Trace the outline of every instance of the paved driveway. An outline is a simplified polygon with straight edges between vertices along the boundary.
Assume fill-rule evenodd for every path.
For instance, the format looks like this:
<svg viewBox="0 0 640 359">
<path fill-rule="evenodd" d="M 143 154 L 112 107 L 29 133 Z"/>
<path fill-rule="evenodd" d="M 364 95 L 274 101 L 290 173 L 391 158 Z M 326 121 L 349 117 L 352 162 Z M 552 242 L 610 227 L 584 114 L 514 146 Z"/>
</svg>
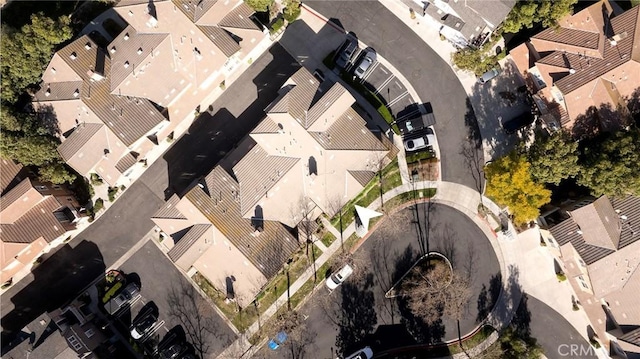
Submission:
<svg viewBox="0 0 640 359">
<path fill-rule="evenodd" d="M 315 358 L 334 358 L 338 355 L 347 354 L 369 344 L 376 352 L 404 345 L 415 344 L 415 340 L 406 330 L 410 327 L 422 342 L 435 342 L 457 338 L 457 328 L 453 320 L 446 318 L 440 324 L 427 327 L 417 324 L 395 299 L 387 299 L 383 296 L 414 262 L 419 253 L 418 236 L 412 219 L 416 219 L 412 209 L 405 209 L 406 217 L 394 217 L 404 223 L 393 231 L 377 229 L 355 254 L 356 274 L 331 294 L 322 286 L 299 311 L 305 316 L 313 341 L 308 347 L 306 355 Z M 490 308 L 490 292 L 499 288 L 499 282 L 495 280 L 499 270 L 497 259 L 489 242 L 481 230 L 462 213 L 445 205 L 433 204 L 430 216 L 430 250 L 446 253 L 453 258 L 453 266 L 463 273 L 471 272 L 472 296 L 460 324 L 463 334 L 475 328 L 479 310 L 486 313 Z M 424 228 L 426 205 L 420 205 L 419 220 Z M 277 355 L 264 348 L 258 356 L 273 358 Z"/>
<path fill-rule="evenodd" d="M 443 180 L 463 184 L 475 189 L 482 189 L 481 179 L 476 168 L 469 163 L 469 158 L 477 162 L 483 162 L 481 150 L 471 156 L 463 154 L 463 145 L 467 142 L 468 132 L 479 133 L 476 120 L 465 91 L 450 67 L 409 28 L 378 2 L 365 1 L 310 1 L 304 3 L 328 18 L 333 19 L 347 30 L 355 32 L 360 40 L 374 48 L 405 76 L 419 95 L 422 101 L 431 103 L 436 119 L 435 129 L 438 137 L 441 154 Z"/>
</svg>

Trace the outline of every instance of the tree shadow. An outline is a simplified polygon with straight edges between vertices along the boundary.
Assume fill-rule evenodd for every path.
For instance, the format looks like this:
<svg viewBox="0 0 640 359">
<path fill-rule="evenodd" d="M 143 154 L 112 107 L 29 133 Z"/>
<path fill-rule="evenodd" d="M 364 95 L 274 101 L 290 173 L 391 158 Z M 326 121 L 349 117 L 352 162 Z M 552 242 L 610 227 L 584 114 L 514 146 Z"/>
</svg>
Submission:
<svg viewBox="0 0 640 359">
<path fill-rule="evenodd" d="M 485 320 L 496 303 L 500 294 L 502 287 L 502 277 L 500 273 L 497 273 L 491 277 L 488 290 L 485 284 L 483 284 L 481 291 L 477 299 L 477 305 L 478 313 L 476 319 L 476 323 L 480 323 Z"/>
<path fill-rule="evenodd" d="M 345 282 L 341 287 L 342 306 L 341 316 L 339 323 L 339 332 L 336 338 L 336 347 L 344 354 L 352 352 L 366 345 L 368 336 L 374 329 L 377 323 L 377 316 L 375 310 L 375 300 L 372 288 L 373 286 L 373 275 L 370 273 L 359 282 Z"/>
<path fill-rule="evenodd" d="M 610 103 L 602 104 L 598 107 L 594 106 L 589 107 L 585 112 L 577 117 L 571 129 L 571 135 L 578 140 L 593 138 L 603 133 L 608 133 L 615 132 L 630 126 L 633 122 L 630 110 L 620 105 L 615 109 Z M 631 106 L 636 106 L 634 100 L 630 100 Z"/>
<path fill-rule="evenodd" d="M 490 82 L 483 84 L 476 83 L 473 87 L 471 95 L 467 100 L 467 112 L 465 116 L 465 122 L 471 139 L 484 142 L 484 148 L 488 148 L 488 156 L 487 161 L 501 157 L 513 150 L 518 143 L 529 134 L 529 129 L 521 130 L 514 134 L 507 134 L 502 127 L 503 123 L 523 113 L 531 112 L 532 106 L 527 93 L 518 91 L 524 84 L 515 66 L 511 61 L 507 61 L 502 68 L 502 73 Z"/>
</svg>

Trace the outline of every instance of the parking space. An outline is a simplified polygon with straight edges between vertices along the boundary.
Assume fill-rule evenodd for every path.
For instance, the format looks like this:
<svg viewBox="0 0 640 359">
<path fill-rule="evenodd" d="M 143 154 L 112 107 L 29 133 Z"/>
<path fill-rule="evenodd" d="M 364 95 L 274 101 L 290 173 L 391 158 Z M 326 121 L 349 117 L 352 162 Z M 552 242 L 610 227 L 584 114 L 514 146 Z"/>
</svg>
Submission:
<svg viewBox="0 0 640 359">
<path fill-rule="evenodd" d="M 120 268 L 131 277 L 139 279 L 140 287 L 140 297 L 134 300 L 129 310 L 119 313 L 118 320 L 127 330 L 137 315 L 148 310 L 157 311 L 158 320 L 152 329 L 153 335 L 145 335 L 143 339 L 153 344 L 165 337 L 168 332 L 175 328 L 180 327 L 187 332 L 187 340 L 189 340 L 188 332 L 190 324 L 206 325 L 206 344 L 209 348 L 207 356 L 213 358 L 238 337 L 203 297 L 195 290 L 191 284 L 165 256 L 153 242 L 149 241 L 124 263 Z M 180 310 L 184 315 L 179 320 L 176 314 Z M 194 322 L 185 323 L 186 319 Z"/>
</svg>

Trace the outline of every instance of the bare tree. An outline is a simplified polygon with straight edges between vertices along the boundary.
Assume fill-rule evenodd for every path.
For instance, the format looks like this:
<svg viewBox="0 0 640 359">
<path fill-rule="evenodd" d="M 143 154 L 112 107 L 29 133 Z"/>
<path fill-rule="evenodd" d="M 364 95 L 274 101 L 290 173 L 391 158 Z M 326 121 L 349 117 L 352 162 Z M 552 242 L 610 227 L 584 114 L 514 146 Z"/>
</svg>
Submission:
<svg viewBox="0 0 640 359">
<path fill-rule="evenodd" d="M 466 278 L 443 264 L 431 266 L 425 266 L 418 263 L 405 279 L 402 288 L 403 295 L 408 297 L 409 308 L 414 315 L 421 318 L 427 323 L 434 323 L 444 314 L 457 320 L 458 327 L 458 336 L 461 337 L 459 322 L 465 314 L 471 295 L 470 283 Z"/>
<path fill-rule="evenodd" d="M 179 286 L 173 286 L 168 294 L 167 299 L 169 310 L 169 316 L 177 320 L 182 326 L 186 334 L 188 339 L 202 359 L 209 350 L 212 339 L 216 338 L 216 325 L 213 320 L 214 314 L 213 309 L 189 283 L 181 282 Z"/>
<path fill-rule="evenodd" d="M 381 204 L 381 208 L 384 208 L 384 203 L 383 199 L 385 180 L 383 175 L 383 171 L 386 166 L 390 161 L 387 156 L 387 152 L 375 152 L 372 158 L 370 159 L 371 167 L 375 172 L 378 178 L 379 182 L 379 191 Z"/>
<path fill-rule="evenodd" d="M 291 213 L 294 222 L 298 222 L 298 232 L 300 239 L 304 241 L 305 245 L 305 252 L 313 267 L 314 278 L 314 282 L 317 281 L 316 268 L 315 262 L 316 258 L 313 250 L 309 251 L 309 248 L 313 245 L 314 239 L 313 235 L 317 227 L 317 223 L 313 219 L 313 213 L 317 206 L 311 199 L 305 196 L 301 196 L 296 205 L 292 206 Z"/>
<path fill-rule="evenodd" d="M 289 311 L 278 317 L 276 322 L 273 326 L 274 330 L 271 336 L 275 337 L 280 332 L 286 333 L 287 337 L 283 344 L 281 346 L 282 351 L 281 353 L 286 355 L 287 358 L 294 359 L 301 359 L 307 357 L 308 351 L 313 352 L 312 348 L 314 347 L 313 343 L 315 339 L 315 336 L 306 324 L 303 316 L 299 313 L 295 311 Z"/>
<path fill-rule="evenodd" d="M 339 215 L 339 230 L 340 234 L 341 248 L 344 253 L 345 249 L 344 246 L 343 231 L 344 227 L 343 220 L 343 208 L 347 202 L 345 197 L 337 195 L 332 198 L 328 200 L 328 206 L 332 213 L 331 215 L 333 216 L 337 214 Z"/>
</svg>

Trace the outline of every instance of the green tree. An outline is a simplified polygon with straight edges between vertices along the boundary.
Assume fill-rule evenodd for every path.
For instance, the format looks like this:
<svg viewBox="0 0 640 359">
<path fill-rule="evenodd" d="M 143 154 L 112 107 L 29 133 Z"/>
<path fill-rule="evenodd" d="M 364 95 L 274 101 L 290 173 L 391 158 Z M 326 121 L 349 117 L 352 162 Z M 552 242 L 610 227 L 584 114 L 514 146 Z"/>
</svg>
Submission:
<svg viewBox="0 0 640 359">
<path fill-rule="evenodd" d="M 579 172 L 580 168 L 578 164 L 578 143 L 572 140 L 569 134 L 563 131 L 554 133 L 552 136 L 544 138 L 539 135 L 532 146 L 529 150 L 528 155 L 531 166 L 530 171 L 533 178 L 539 183 L 546 183 L 559 184 L 561 180 L 576 176 Z"/>
<path fill-rule="evenodd" d="M 0 141 L 0 157 L 14 159 L 24 165 L 29 165 L 42 166 L 48 163 L 54 162 L 60 158 L 56 149 L 56 142 L 46 136 L 42 136 L 26 135 L 18 133 L 4 131 L 2 141 Z"/>
<path fill-rule="evenodd" d="M 0 72 L 2 76 L 2 88 L 1 92 L 3 100 L 11 103 L 15 102 L 20 94 L 29 86 L 39 83 L 43 71 L 50 60 L 56 45 L 57 45 L 72 37 L 72 30 L 70 26 L 70 20 L 69 16 L 63 16 L 56 20 L 46 17 L 43 13 L 31 14 L 31 24 L 25 25 L 18 31 L 7 26 L 2 26 L 2 42 L 0 48 Z"/>
<path fill-rule="evenodd" d="M 577 0 L 550 0 L 528 1 L 520 0 L 513 8 L 503 23 L 502 28 L 505 32 L 512 33 L 517 33 L 522 27 L 531 28 L 537 23 L 541 23 L 545 27 L 556 26 L 559 20 L 566 15 L 571 13 Z"/>
<path fill-rule="evenodd" d="M 284 17 L 289 23 L 290 23 L 296 20 L 299 16 L 301 12 L 300 5 L 301 7 L 300 1 L 298 0 L 284 0 L 283 4 L 284 4 L 285 7 L 283 11 Z"/>
<path fill-rule="evenodd" d="M 634 128 L 628 131 L 621 131 L 614 134 L 606 134 L 591 140 L 584 140 L 581 145 L 582 149 L 579 162 L 582 168 L 578 179 L 578 183 L 589 188 L 593 195 L 599 196 L 604 194 L 612 196 L 618 196 L 631 194 L 640 195 L 640 151 L 640 129 Z"/>
<path fill-rule="evenodd" d="M 53 161 L 55 162 L 48 163 L 43 166 L 39 168 L 39 179 L 44 182 L 50 182 L 56 184 L 68 183 L 72 183 L 76 179 L 76 175 L 75 175 L 68 170 L 63 162 L 57 161 Z"/>
<path fill-rule="evenodd" d="M 500 346 L 502 350 L 502 359 L 539 359 L 543 353 L 542 348 L 537 343 L 535 339 L 528 336 L 523 338 L 522 336 L 516 335 L 515 331 L 509 326 L 503 333 L 500 339 Z"/>
<path fill-rule="evenodd" d="M 245 0 L 246 3 L 252 8 L 256 11 L 261 12 L 269 11 L 268 10 L 271 6 L 273 4 L 274 0 Z"/>
<path fill-rule="evenodd" d="M 485 167 L 485 174 L 487 178 L 486 194 L 500 204 L 504 206 L 508 206 L 511 212 L 514 216 L 514 221 L 517 225 L 521 225 L 533 219 L 539 215 L 539 208 L 550 201 L 551 192 L 542 185 L 534 182 L 530 173 L 530 165 L 526 158 L 520 155 L 514 151 L 514 152 L 491 163 Z"/>
</svg>

